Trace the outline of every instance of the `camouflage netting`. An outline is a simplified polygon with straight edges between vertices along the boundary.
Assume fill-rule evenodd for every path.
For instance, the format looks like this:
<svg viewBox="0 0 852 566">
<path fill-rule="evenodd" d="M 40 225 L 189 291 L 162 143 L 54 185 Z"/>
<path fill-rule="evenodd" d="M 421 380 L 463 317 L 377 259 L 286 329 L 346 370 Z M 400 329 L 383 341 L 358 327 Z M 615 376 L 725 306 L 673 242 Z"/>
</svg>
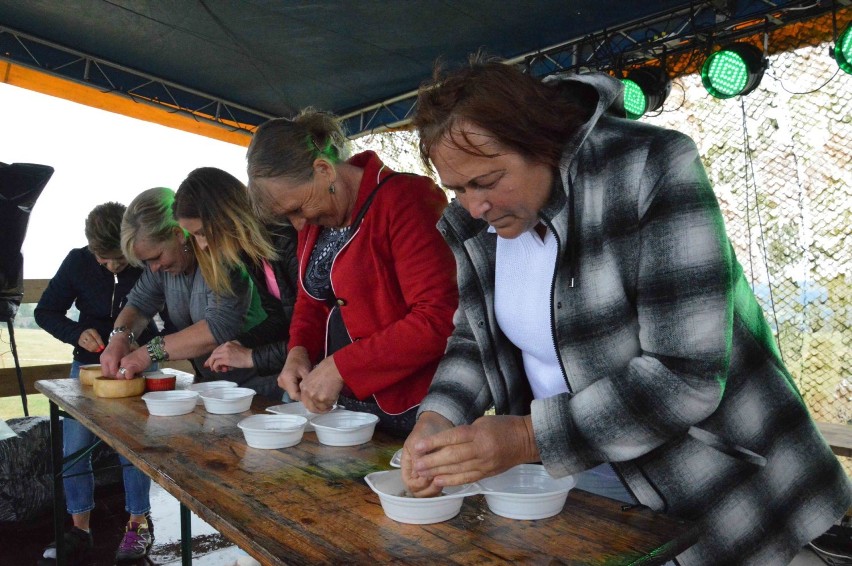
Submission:
<svg viewBox="0 0 852 566">
<path fill-rule="evenodd" d="M 842 72 L 828 54 L 829 42 L 771 55 L 769 68 L 758 88 L 745 97 L 723 100 L 710 97 L 697 74 L 677 78 L 662 111 L 641 120 L 688 133 L 697 143 L 718 196 L 735 251 L 776 334 L 783 357 L 816 421 L 852 423 L 852 219 L 852 76 Z M 369 136 L 354 141 L 358 149 L 375 149 L 392 168 L 423 173 L 417 154 L 416 135 L 407 131 Z"/>
<path fill-rule="evenodd" d="M 688 133 L 698 145 L 725 216 L 727 229 L 737 254 L 774 331 L 786 363 L 816 420 L 843 424 L 852 420 L 852 293 L 852 76 L 843 73 L 828 55 L 828 43 L 772 55 L 769 68 L 758 88 L 746 97 L 724 100 L 709 97 L 696 74 L 677 79 L 661 114 L 643 120 Z"/>
</svg>

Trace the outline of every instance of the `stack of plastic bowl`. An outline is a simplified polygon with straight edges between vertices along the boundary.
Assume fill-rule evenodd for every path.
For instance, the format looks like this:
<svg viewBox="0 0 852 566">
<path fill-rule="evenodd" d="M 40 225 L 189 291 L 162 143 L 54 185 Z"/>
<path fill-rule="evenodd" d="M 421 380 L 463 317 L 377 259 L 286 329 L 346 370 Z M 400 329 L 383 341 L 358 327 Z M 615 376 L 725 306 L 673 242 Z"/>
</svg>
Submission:
<svg viewBox="0 0 852 566">
<path fill-rule="evenodd" d="M 145 393 L 142 397 L 146 404 L 150 414 L 154 416 L 175 416 L 187 414 L 193 411 L 196 406 L 197 392 L 189 390 L 169 390 L 167 391 L 156 391 Z"/>
<path fill-rule="evenodd" d="M 231 414 L 240 413 L 249 410 L 254 396 L 257 393 L 252 389 L 237 387 L 221 387 L 219 388 L 209 389 L 201 393 L 200 396 L 208 413 L 216 414 Z"/>
<path fill-rule="evenodd" d="M 365 443 L 371 440 L 379 419 L 376 415 L 369 413 L 340 410 L 313 417 L 311 421 L 320 443 L 329 446 L 353 446 Z"/>
<path fill-rule="evenodd" d="M 214 380 L 216 381 L 201 382 L 190 385 L 189 389 L 199 393 L 199 397 L 196 404 L 202 405 L 203 403 L 200 394 L 213 389 L 222 388 L 236 387 L 239 385 L 235 382 L 222 380 Z"/>
<path fill-rule="evenodd" d="M 572 475 L 556 479 L 550 476 L 542 465 L 524 464 L 512 468 L 498 475 L 480 480 L 478 484 L 490 510 L 495 514 L 512 519 L 531 520 L 547 518 L 560 513 L 566 501 L 568 493 L 577 482 Z"/>
<path fill-rule="evenodd" d="M 407 492 L 399 469 L 368 474 L 365 478 L 365 482 L 378 496 L 384 512 L 389 518 L 402 523 L 417 524 L 427 524 L 436 523 L 448 520 L 456 516 L 460 511 L 464 497 L 479 494 L 478 485 L 472 484 L 445 488 L 440 496 L 425 498 L 417 498 Z"/>
<path fill-rule="evenodd" d="M 305 417 L 308 421 L 304 432 L 314 432 L 315 430 L 312 424 L 312 419 L 320 415 L 322 413 L 315 413 L 308 411 L 302 402 L 293 402 L 269 407 L 265 410 L 271 413 L 297 415 Z M 335 405 L 331 412 L 343 409 Z"/>
<path fill-rule="evenodd" d="M 263 414 L 256 414 L 241 420 L 237 426 L 242 430 L 246 441 L 250 447 L 262 449 L 279 449 L 294 446 L 301 441 L 307 422 L 306 417 L 295 415 Z"/>
</svg>

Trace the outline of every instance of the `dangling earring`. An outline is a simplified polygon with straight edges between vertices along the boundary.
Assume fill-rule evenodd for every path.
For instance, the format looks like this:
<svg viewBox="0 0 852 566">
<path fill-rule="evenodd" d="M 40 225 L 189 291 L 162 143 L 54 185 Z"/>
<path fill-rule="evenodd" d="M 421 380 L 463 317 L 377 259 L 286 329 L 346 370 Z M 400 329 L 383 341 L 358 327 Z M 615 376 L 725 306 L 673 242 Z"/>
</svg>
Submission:
<svg viewBox="0 0 852 566">
<path fill-rule="evenodd" d="M 336 188 L 334 184 L 334 182 L 332 182 L 329 187 L 328 190 L 329 193 L 333 194 L 336 192 Z"/>
</svg>

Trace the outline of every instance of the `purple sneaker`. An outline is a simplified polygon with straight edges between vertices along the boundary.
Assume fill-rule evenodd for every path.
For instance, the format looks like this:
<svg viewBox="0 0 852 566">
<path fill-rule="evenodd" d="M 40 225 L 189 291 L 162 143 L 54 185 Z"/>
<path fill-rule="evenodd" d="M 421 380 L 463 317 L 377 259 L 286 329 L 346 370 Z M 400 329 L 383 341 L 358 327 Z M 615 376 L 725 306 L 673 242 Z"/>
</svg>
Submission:
<svg viewBox="0 0 852 566">
<path fill-rule="evenodd" d="M 116 562 L 120 563 L 137 561 L 147 555 L 153 543 L 153 525 L 149 516 L 147 523 L 128 522 L 125 533 L 116 554 Z"/>
</svg>

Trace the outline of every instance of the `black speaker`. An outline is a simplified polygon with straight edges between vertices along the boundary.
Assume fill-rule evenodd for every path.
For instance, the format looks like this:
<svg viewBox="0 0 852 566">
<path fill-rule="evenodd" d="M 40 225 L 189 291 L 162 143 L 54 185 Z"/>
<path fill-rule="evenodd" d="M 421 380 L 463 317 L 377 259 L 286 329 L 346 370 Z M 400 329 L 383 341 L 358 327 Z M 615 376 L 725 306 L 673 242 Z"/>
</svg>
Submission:
<svg viewBox="0 0 852 566">
<path fill-rule="evenodd" d="M 52 167 L 44 165 L 21 163 L 10 164 L 0 163 L 0 321 L 9 321 L 14 319 L 23 296 L 23 257 L 21 249 L 26 233 L 30 214 L 35 203 L 54 172 Z"/>
</svg>

